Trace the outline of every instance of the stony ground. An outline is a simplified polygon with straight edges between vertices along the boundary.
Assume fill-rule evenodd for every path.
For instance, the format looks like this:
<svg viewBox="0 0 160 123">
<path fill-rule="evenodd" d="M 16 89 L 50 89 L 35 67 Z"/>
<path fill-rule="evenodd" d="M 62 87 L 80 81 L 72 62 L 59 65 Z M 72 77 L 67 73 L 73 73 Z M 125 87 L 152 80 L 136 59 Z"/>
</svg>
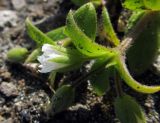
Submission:
<svg viewBox="0 0 160 123">
<path fill-rule="evenodd" d="M 43 106 L 48 102 L 52 92 L 47 83 L 46 75 L 40 75 L 40 77 L 32 71 L 26 67 L 20 64 L 16 64 L 10 63 L 6 60 L 6 54 L 9 49 L 18 46 L 22 46 L 27 48 L 30 50 L 34 48 L 35 46 L 34 42 L 28 37 L 25 30 L 25 26 L 24 22 L 26 17 L 30 17 L 40 29 L 46 32 L 52 29 L 64 24 L 67 11 L 71 8 L 75 8 L 70 2 L 69 0 L 65 0 L 65 2 L 61 0 L 0 0 L 0 123 L 52 123 L 50 122 L 59 123 L 79 123 L 83 122 L 90 123 L 118 123 L 119 121 L 115 118 L 115 114 L 113 108 L 113 102 L 115 94 L 114 89 L 111 89 L 106 95 L 102 97 L 98 97 L 92 93 L 90 86 L 87 82 L 77 89 L 76 97 L 75 101 L 75 105 L 71 107 L 67 110 L 54 116 L 49 119 L 43 111 Z M 146 113 L 148 123 L 160 123 L 160 98 L 159 93 L 152 95 L 144 95 L 134 92 L 124 85 L 125 87 L 125 91 L 134 96 L 142 106 Z M 139 77 L 136 78 L 142 82 L 152 82 L 146 84 L 156 84 L 160 83 L 160 77 L 148 70 L 146 73 Z M 74 72 L 76 73 L 69 74 L 76 78 L 82 74 L 79 72 Z M 63 76 L 59 74 L 60 78 Z"/>
</svg>

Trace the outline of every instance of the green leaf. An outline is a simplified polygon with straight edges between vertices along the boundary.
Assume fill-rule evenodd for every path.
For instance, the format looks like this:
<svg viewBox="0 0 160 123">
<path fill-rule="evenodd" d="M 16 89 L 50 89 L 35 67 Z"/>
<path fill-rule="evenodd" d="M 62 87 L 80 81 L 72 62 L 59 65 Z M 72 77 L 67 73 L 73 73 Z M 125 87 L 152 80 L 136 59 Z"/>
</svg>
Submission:
<svg viewBox="0 0 160 123">
<path fill-rule="evenodd" d="M 95 43 L 87 36 L 83 33 L 76 23 L 73 16 L 73 12 L 71 11 L 70 11 L 67 17 L 66 29 L 65 31 L 68 36 L 72 39 L 75 46 L 81 53 L 91 58 L 93 58 L 107 55 L 109 57 L 113 55 L 111 50 Z"/>
<path fill-rule="evenodd" d="M 63 111 L 73 104 L 75 96 L 75 88 L 71 87 L 73 86 L 68 85 L 64 85 L 58 89 L 54 95 L 51 100 L 51 109 L 50 109 L 53 114 L 59 113 L 59 112 Z"/>
<path fill-rule="evenodd" d="M 145 11 L 141 10 L 137 11 L 133 11 L 133 12 L 128 21 L 126 29 L 126 33 L 128 33 L 132 28 L 132 26 L 133 28 L 136 24 L 141 18 L 145 13 Z"/>
<path fill-rule="evenodd" d="M 25 63 L 34 62 L 38 61 L 37 60 L 37 57 L 41 55 L 41 49 L 37 48 L 38 49 L 33 50 L 31 54 L 29 55 L 25 61 Z"/>
<path fill-rule="evenodd" d="M 123 60 L 121 56 L 119 56 L 118 58 L 117 56 L 116 62 L 117 60 L 117 65 L 116 63 L 115 67 L 119 73 L 121 78 L 123 79 L 125 83 L 133 89 L 137 91 L 138 92 L 149 94 L 158 92 L 159 90 L 160 92 L 160 86 L 149 86 L 141 84 L 132 78 L 132 77 L 129 72 L 126 66 L 124 59 Z"/>
<path fill-rule="evenodd" d="M 92 75 L 89 80 L 90 80 L 90 82 L 94 92 L 98 95 L 100 96 L 104 95 L 107 90 L 109 90 L 110 87 L 109 82 L 109 77 L 110 73 L 108 72 L 110 72 L 104 65 L 104 68 L 103 68 Z M 100 67 L 98 66 L 101 66 L 105 61 L 106 63 L 106 60 L 102 58 L 98 59 L 97 59 L 92 66 L 91 71 L 95 70 L 96 69 Z"/>
<path fill-rule="evenodd" d="M 123 6 L 128 9 L 134 10 L 138 10 L 136 9 L 141 10 L 139 9 L 143 10 L 141 9 L 146 10 L 160 10 L 160 1 L 158 0 L 123 0 Z"/>
<path fill-rule="evenodd" d="M 109 90 L 110 88 L 109 81 L 109 77 L 113 76 L 113 67 L 115 64 L 116 63 L 111 60 L 113 59 L 106 59 L 106 57 L 102 58 L 100 58 L 95 60 L 92 66 L 91 71 L 93 71 L 97 69 L 100 69 L 90 77 L 90 82 L 94 92 L 98 95 L 101 96 L 105 94 L 105 92 Z M 103 66 L 105 67 L 101 68 L 103 64 Z"/>
<path fill-rule="evenodd" d="M 101 96 L 105 94 L 105 92 L 109 90 L 110 89 L 109 80 L 109 70 L 105 69 L 101 70 L 100 72 L 96 72 L 95 74 L 91 76 L 90 81 L 92 87 L 94 92 L 99 96 Z"/>
<path fill-rule="evenodd" d="M 28 51 L 26 48 L 19 47 L 15 47 L 15 48 L 10 49 L 7 54 L 7 57 L 9 61 L 14 62 L 23 62 L 26 58 L 29 52 Z"/>
<path fill-rule="evenodd" d="M 153 10 L 160 10 L 160 0 L 143 0 L 146 7 L 147 8 Z"/>
<path fill-rule="evenodd" d="M 86 3 L 88 1 L 84 0 L 71 0 L 75 5 L 80 6 Z"/>
<path fill-rule="evenodd" d="M 64 33 L 65 26 L 61 27 L 60 27 L 51 31 L 47 32 L 46 35 L 54 41 L 57 41 L 67 38 L 67 37 Z"/>
<path fill-rule="evenodd" d="M 92 40 L 94 41 L 96 36 L 97 28 L 97 18 L 96 11 L 93 5 L 94 4 L 88 3 L 84 5 L 77 10 L 74 15 L 74 19 L 77 25 L 85 34 L 86 35 Z"/>
<path fill-rule="evenodd" d="M 103 23 L 103 27 L 105 35 L 105 36 L 110 42 L 116 46 L 117 46 L 121 43 L 120 42 L 115 32 L 114 31 L 112 24 L 110 20 L 110 18 L 107 10 L 106 7 L 103 7 L 102 14 Z"/>
<path fill-rule="evenodd" d="M 155 57 L 158 52 L 158 48 L 160 41 L 160 34 L 159 36 L 160 30 L 160 12 L 154 12 L 156 13 L 151 13 L 153 14 L 148 22 L 145 27 L 141 32 L 138 37 L 134 42 L 130 48 L 127 53 L 128 64 L 131 71 L 131 72 L 136 74 L 139 75 L 145 72 L 150 67 L 153 62 Z"/>
<path fill-rule="evenodd" d="M 144 0 L 123 0 L 123 7 L 129 9 L 134 10 L 141 9 L 145 9 Z"/>
<path fill-rule="evenodd" d="M 125 94 L 121 97 L 116 98 L 114 105 L 115 109 L 116 116 L 120 119 L 121 123 L 146 123 L 146 118 L 144 113 L 141 107 L 140 106 L 131 96 Z"/>
<path fill-rule="evenodd" d="M 48 37 L 47 35 L 42 32 L 36 27 L 31 23 L 29 19 L 26 19 L 26 23 L 27 31 L 30 37 L 36 42 L 38 46 L 42 46 L 44 44 L 53 44 L 54 45 L 55 44 L 53 40 Z"/>
<path fill-rule="evenodd" d="M 90 0 L 90 2 L 92 2 L 95 6 L 96 7 L 101 5 L 102 3 L 102 1 L 100 0 Z"/>
</svg>

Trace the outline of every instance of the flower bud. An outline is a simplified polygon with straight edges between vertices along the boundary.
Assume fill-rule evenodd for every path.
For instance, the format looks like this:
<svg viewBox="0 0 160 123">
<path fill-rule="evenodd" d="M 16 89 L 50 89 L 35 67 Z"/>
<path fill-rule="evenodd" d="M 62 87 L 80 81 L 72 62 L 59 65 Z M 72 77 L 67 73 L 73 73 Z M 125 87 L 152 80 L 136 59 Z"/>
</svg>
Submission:
<svg viewBox="0 0 160 123">
<path fill-rule="evenodd" d="M 23 62 L 26 58 L 28 54 L 28 50 L 25 48 L 19 47 L 15 47 L 17 48 L 10 49 L 7 54 L 7 57 L 9 61 L 14 62 Z"/>
<path fill-rule="evenodd" d="M 74 52 L 75 50 L 73 52 L 75 53 L 68 52 L 67 51 L 67 50 L 62 52 L 62 51 L 57 49 L 56 46 L 54 46 L 49 44 L 45 44 L 42 46 L 42 50 L 43 54 L 42 55 L 38 57 L 38 61 L 39 61 L 41 65 L 39 67 L 41 68 L 40 72 L 43 73 L 45 73 L 53 71 L 58 71 L 63 72 L 70 69 L 76 67 L 74 66 L 79 66 L 79 64 L 81 64 L 83 60 L 82 59 L 81 55 L 78 53 L 76 53 Z"/>
</svg>

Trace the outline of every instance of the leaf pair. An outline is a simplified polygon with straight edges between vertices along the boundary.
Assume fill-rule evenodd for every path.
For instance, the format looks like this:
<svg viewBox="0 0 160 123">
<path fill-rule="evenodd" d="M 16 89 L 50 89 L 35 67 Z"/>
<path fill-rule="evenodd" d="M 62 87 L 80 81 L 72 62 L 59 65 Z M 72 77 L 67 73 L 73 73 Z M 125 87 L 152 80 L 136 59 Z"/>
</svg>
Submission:
<svg viewBox="0 0 160 123">
<path fill-rule="evenodd" d="M 102 46 L 95 43 L 94 42 L 96 37 L 97 29 L 97 18 L 96 11 L 92 3 L 88 3 L 83 6 L 74 13 L 74 15 L 71 11 L 68 15 L 66 27 L 63 27 L 57 29 L 49 32 L 46 35 L 33 25 L 31 23 L 27 18 L 26 23 L 28 33 L 33 40 L 39 45 L 37 46 L 41 46 L 46 43 L 49 44 L 55 45 L 55 41 L 62 40 L 67 38 L 63 31 L 64 29 L 65 28 L 66 28 L 66 34 L 70 37 L 72 41 L 75 45 L 78 50 L 83 54 L 91 58 L 107 55 L 111 55 L 112 54 L 109 48 L 108 49 Z M 103 12 L 103 18 L 104 26 L 106 33 L 111 41 L 113 38 L 113 42 L 116 46 L 119 42 L 118 39 L 115 34 L 113 28 L 109 19 L 108 13 L 106 9 L 104 7 Z"/>
<path fill-rule="evenodd" d="M 78 50 L 83 54 L 90 58 L 94 58 L 104 56 L 110 57 L 113 55 L 111 50 L 95 43 L 94 41 L 96 36 L 97 24 L 96 26 L 97 22 L 96 12 L 94 7 L 93 4 L 89 3 L 87 3 L 79 9 L 74 13 L 71 10 L 69 13 L 67 17 L 66 25 L 66 29 L 65 31 L 68 36 L 72 39 L 73 43 Z"/>
<path fill-rule="evenodd" d="M 83 62 L 84 60 L 85 62 L 86 58 L 74 48 L 67 47 L 67 48 L 57 45 L 55 42 L 56 41 L 67 38 L 65 34 L 64 36 L 63 29 L 64 31 L 64 27 L 59 28 L 55 30 L 51 31 L 46 34 L 45 34 L 42 32 L 36 27 L 27 19 L 26 22 L 27 30 L 30 37 L 37 43 L 38 47 L 40 47 L 45 44 L 51 44 L 54 50 L 56 50 L 60 52 L 66 56 L 64 60 L 64 58 L 53 59 L 57 61 L 56 62 L 64 61 L 65 62 L 70 62 L 71 66 L 69 66 L 65 69 L 69 69 L 71 67 L 77 66 Z M 34 50 L 29 56 L 26 61 L 27 62 L 29 62 L 35 60 L 39 54 L 40 54 L 38 49 L 36 50 Z M 76 57 L 79 57 L 80 59 L 79 61 Z M 65 70 L 63 69 L 64 70 L 59 70 L 61 71 Z M 74 62 L 76 63 L 73 63 Z M 77 62 L 77 65 L 76 64 Z"/>
</svg>

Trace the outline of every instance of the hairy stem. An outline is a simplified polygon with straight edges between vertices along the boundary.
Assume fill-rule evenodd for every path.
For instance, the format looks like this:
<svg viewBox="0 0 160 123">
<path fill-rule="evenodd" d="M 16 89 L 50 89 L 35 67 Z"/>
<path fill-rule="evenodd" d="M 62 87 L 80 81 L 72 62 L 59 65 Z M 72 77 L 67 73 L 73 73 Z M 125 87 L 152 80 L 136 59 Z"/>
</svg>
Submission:
<svg viewBox="0 0 160 123">
<path fill-rule="evenodd" d="M 135 80 L 130 74 L 127 68 L 125 63 L 124 58 L 120 57 L 118 59 L 117 57 L 117 62 L 116 66 L 115 66 L 117 70 L 119 73 L 119 74 L 126 84 L 136 91 L 139 92 L 149 94 L 155 93 L 159 91 L 160 91 L 160 86 L 150 86 L 144 85 Z"/>
</svg>

